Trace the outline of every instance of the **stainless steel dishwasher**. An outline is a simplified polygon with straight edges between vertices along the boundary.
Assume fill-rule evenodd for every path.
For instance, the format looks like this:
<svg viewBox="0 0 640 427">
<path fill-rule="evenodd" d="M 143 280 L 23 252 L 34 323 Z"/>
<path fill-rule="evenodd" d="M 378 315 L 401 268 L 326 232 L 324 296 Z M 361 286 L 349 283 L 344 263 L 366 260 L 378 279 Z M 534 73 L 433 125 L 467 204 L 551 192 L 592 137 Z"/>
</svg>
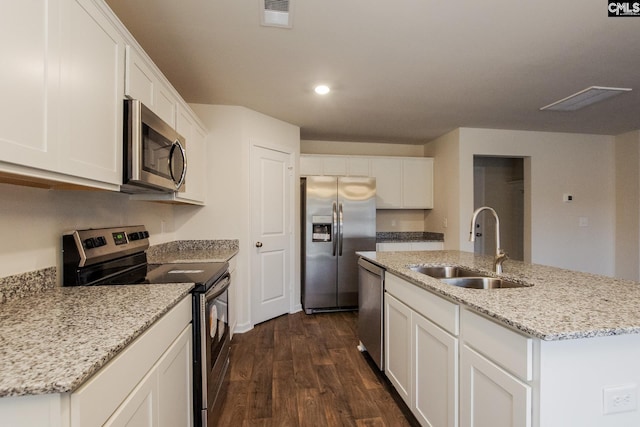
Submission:
<svg viewBox="0 0 640 427">
<path fill-rule="evenodd" d="M 362 258 L 358 260 L 359 270 L 359 302 L 358 325 L 358 336 L 360 343 L 358 347 L 360 351 L 367 351 L 380 370 L 384 371 L 384 353 L 383 348 L 384 342 L 383 335 L 384 331 L 383 324 L 383 312 L 384 278 L 385 270 L 378 266 Z"/>
</svg>

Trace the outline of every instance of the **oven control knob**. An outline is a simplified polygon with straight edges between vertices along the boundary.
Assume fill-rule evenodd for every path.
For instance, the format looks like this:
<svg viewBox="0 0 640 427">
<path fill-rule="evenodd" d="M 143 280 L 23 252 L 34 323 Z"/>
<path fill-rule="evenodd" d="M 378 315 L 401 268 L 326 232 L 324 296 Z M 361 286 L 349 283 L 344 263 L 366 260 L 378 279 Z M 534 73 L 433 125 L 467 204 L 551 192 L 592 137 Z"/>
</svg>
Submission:
<svg viewBox="0 0 640 427">
<path fill-rule="evenodd" d="M 94 239 L 95 247 L 101 247 L 106 245 L 107 244 L 106 239 L 104 236 L 99 236 Z"/>
<path fill-rule="evenodd" d="M 95 239 L 93 238 L 88 238 L 83 241 L 83 245 L 85 249 L 91 249 L 95 247 L 96 245 Z"/>
<path fill-rule="evenodd" d="M 139 239 L 139 234 L 136 232 L 131 232 L 133 233 L 128 233 L 129 242 L 130 241 L 135 241 Z"/>
</svg>

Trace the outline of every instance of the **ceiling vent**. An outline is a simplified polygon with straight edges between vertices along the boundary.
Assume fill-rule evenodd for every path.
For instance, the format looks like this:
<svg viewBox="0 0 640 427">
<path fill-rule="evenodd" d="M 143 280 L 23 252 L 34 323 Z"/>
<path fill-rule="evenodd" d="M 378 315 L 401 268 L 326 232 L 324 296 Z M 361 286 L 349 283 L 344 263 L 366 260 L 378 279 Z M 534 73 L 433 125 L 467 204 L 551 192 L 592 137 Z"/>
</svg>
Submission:
<svg viewBox="0 0 640 427">
<path fill-rule="evenodd" d="M 543 107 L 539 110 L 564 111 L 574 111 L 603 100 L 631 91 L 631 88 L 616 88 L 608 87 L 592 86 L 560 100 Z"/>
<path fill-rule="evenodd" d="M 292 28 L 292 15 L 290 7 L 290 0 L 261 0 L 262 9 L 261 12 L 261 24 L 265 26 L 270 26 L 286 28 Z"/>
</svg>

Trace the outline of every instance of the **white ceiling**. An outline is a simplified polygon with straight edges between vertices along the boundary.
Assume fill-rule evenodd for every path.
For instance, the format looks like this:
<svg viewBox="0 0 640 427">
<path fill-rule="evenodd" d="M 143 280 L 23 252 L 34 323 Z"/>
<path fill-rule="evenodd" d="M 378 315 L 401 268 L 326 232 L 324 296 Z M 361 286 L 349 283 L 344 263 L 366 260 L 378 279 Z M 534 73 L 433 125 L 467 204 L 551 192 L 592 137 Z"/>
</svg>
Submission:
<svg viewBox="0 0 640 427">
<path fill-rule="evenodd" d="M 482 0 L 393 0 L 290 0 L 293 8 L 293 30 L 260 26 L 260 0 L 106 0 L 187 102 L 244 106 L 301 127 L 301 139 L 422 143 L 458 127 L 472 127 L 608 134 L 615 135 L 640 128 L 640 17 L 607 18 L 607 3 L 600 0 Z M 592 85 L 634 88 L 631 92 L 573 112 L 541 112 L 539 108 Z M 332 86 L 331 94 L 321 98 L 312 91 L 317 82 Z"/>
</svg>

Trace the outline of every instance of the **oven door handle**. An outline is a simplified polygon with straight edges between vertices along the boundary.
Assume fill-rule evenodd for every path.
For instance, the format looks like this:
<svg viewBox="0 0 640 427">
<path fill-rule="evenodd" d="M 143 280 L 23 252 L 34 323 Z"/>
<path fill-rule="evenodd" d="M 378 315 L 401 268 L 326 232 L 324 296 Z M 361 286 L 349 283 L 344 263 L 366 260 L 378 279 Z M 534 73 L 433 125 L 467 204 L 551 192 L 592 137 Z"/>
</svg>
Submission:
<svg viewBox="0 0 640 427">
<path fill-rule="evenodd" d="M 224 273 L 226 274 L 213 285 L 205 294 L 205 301 L 208 302 L 222 294 L 230 285 L 230 273 Z"/>
</svg>

